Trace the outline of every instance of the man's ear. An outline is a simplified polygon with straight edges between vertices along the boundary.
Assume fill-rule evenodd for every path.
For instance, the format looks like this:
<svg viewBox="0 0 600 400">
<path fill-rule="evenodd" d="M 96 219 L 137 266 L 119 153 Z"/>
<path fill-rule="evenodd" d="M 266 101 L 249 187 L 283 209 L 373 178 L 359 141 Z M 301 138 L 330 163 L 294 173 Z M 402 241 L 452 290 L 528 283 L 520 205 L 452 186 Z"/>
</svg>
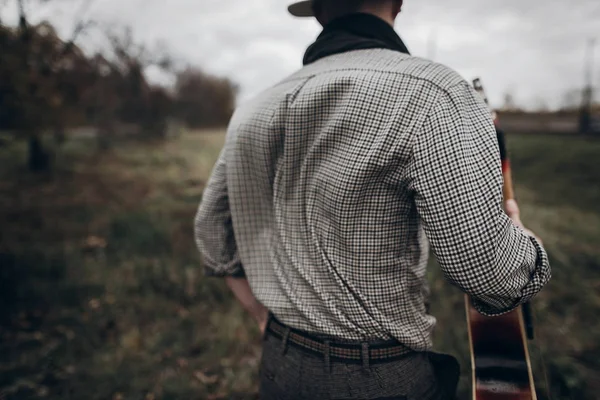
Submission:
<svg viewBox="0 0 600 400">
<path fill-rule="evenodd" d="M 403 4 L 403 0 L 393 0 L 393 18 L 395 19 L 400 12 Z"/>
</svg>

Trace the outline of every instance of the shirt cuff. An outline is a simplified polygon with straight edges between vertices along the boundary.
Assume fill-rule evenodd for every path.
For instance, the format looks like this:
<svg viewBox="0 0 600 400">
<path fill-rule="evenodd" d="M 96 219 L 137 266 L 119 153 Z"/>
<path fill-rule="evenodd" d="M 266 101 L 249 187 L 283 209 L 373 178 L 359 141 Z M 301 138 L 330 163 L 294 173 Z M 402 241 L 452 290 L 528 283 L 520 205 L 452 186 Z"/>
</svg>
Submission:
<svg viewBox="0 0 600 400">
<path fill-rule="evenodd" d="M 223 278 L 227 277 L 242 278 L 246 277 L 244 269 L 241 263 L 237 261 L 237 263 L 223 267 L 219 268 L 214 268 L 207 266 L 204 267 L 204 275 L 207 277 Z"/>
<path fill-rule="evenodd" d="M 537 240 L 532 236 L 527 235 L 533 245 L 530 250 L 529 258 L 533 261 L 530 271 L 528 271 L 529 277 L 529 281 L 522 289 L 519 297 L 515 299 L 511 299 L 500 297 L 485 296 L 478 299 L 474 298 L 471 299 L 473 307 L 481 314 L 487 316 L 499 316 L 510 312 L 517 308 L 518 306 L 530 301 L 534 296 L 538 294 L 547 283 L 551 277 L 551 269 L 547 253 Z"/>
<path fill-rule="evenodd" d="M 500 316 L 508 313 L 512 311 L 518 307 L 521 303 L 521 299 L 517 299 L 510 302 L 494 299 L 487 298 L 483 300 L 475 298 L 471 298 L 471 303 L 474 309 L 478 311 L 482 315 L 490 317 Z"/>
</svg>

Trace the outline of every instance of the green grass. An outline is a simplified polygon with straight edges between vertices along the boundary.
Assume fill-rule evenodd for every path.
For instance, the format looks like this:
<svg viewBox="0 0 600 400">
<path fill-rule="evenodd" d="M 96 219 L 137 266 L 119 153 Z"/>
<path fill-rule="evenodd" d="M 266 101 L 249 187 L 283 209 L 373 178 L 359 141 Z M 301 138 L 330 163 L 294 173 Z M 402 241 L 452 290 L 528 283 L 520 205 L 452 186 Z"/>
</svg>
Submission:
<svg viewBox="0 0 600 400">
<path fill-rule="evenodd" d="M 600 141 L 590 137 L 549 136 L 545 137 L 532 136 L 510 136 L 508 145 L 511 159 L 514 166 L 514 179 L 522 186 L 528 187 L 535 192 L 537 203 L 556 207 L 567 206 L 595 213 L 600 212 Z"/>
<path fill-rule="evenodd" d="M 0 391 L 8 400 L 39 396 L 52 399 L 137 399 L 226 398 L 232 393 L 245 393 L 247 399 L 256 389 L 256 366 L 260 353 L 257 329 L 230 297 L 221 280 L 200 280 L 199 256 L 193 242 L 192 221 L 207 177 L 222 144 L 222 132 L 186 136 L 165 144 L 119 144 L 110 152 L 98 152 L 92 140 L 73 140 L 60 150 L 56 171 L 51 174 L 32 176 L 24 169 L 25 150 L 22 144 L 0 153 L 0 162 L 9 167 L 0 177 L 0 213 L 3 223 L 0 257 L 2 268 L 0 295 Z"/>
<path fill-rule="evenodd" d="M 260 342 L 256 327 L 233 299 L 222 281 L 202 278 L 198 255 L 192 238 L 192 222 L 206 180 L 223 142 L 223 132 L 186 134 L 170 142 L 149 144 L 121 143 L 108 152 L 99 152 L 93 140 L 70 139 L 57 153 L 56 168 L 52 174 L 32 175 L 24 169 L 26 150 L 19 142 L 0 148 L 0 266 L 0 398 L 106 399 L 255 398 Z M 553 280 L 534 303 L 537 337 L 530 345 L 541 400 L 549 386 L 553 399 L 595 399 L 600 388 L 596 374 L 600 369 L 600 242 L 599 141 L 567 137 L 508 136 L 523 221 L 545 241 L 553 266 Z M 469 387 L 469 356 L 462 294 L 444 282 L 434 260 L 431 261 L 432 311 L 438 320 L 435 338 L 437 349 L 457 355 L 464 369 L 460 392 L 466 400 Z"/>
</svg>

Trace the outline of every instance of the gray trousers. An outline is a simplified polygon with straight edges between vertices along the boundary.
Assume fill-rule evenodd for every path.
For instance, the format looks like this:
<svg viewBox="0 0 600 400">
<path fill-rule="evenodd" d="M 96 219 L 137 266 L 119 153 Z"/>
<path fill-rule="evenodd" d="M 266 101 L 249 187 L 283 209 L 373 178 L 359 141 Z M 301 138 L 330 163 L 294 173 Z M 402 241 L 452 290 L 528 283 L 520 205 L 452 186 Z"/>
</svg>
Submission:
<svg viewBox="0 0 600 400">
<path fill-rule="evenodd" d="M 263 352 L 260 368 L 260 400 L 267 400 L 409 400 L 454 400 L 460 372 L 458 362 L 453 357 L 435 353 L 423 352 L 410 353 L 398 360 L 366 366 L 335 361 L 326 362 L 325 358 L 288 345 L 284 345 L 283 341 L 268 333 L 263 337 Z"/>
</svg>

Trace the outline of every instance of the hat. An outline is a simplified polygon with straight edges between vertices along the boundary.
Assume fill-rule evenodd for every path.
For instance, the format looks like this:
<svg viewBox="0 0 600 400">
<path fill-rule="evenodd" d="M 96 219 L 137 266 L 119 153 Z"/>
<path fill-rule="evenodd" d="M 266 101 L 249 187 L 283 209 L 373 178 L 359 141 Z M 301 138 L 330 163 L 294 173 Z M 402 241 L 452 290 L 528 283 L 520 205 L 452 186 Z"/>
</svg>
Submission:
<svg viewBox="0 0 600 400">
<path fill-rule="evenodd" d="M 294 16 L 299 17 L 313 17 L 314 15 L 312 7 L 312 0 L 304 0 L 302 1 L 296 2 L 292 4 L 288 7 L 288 11 Z"/>
</svg>

